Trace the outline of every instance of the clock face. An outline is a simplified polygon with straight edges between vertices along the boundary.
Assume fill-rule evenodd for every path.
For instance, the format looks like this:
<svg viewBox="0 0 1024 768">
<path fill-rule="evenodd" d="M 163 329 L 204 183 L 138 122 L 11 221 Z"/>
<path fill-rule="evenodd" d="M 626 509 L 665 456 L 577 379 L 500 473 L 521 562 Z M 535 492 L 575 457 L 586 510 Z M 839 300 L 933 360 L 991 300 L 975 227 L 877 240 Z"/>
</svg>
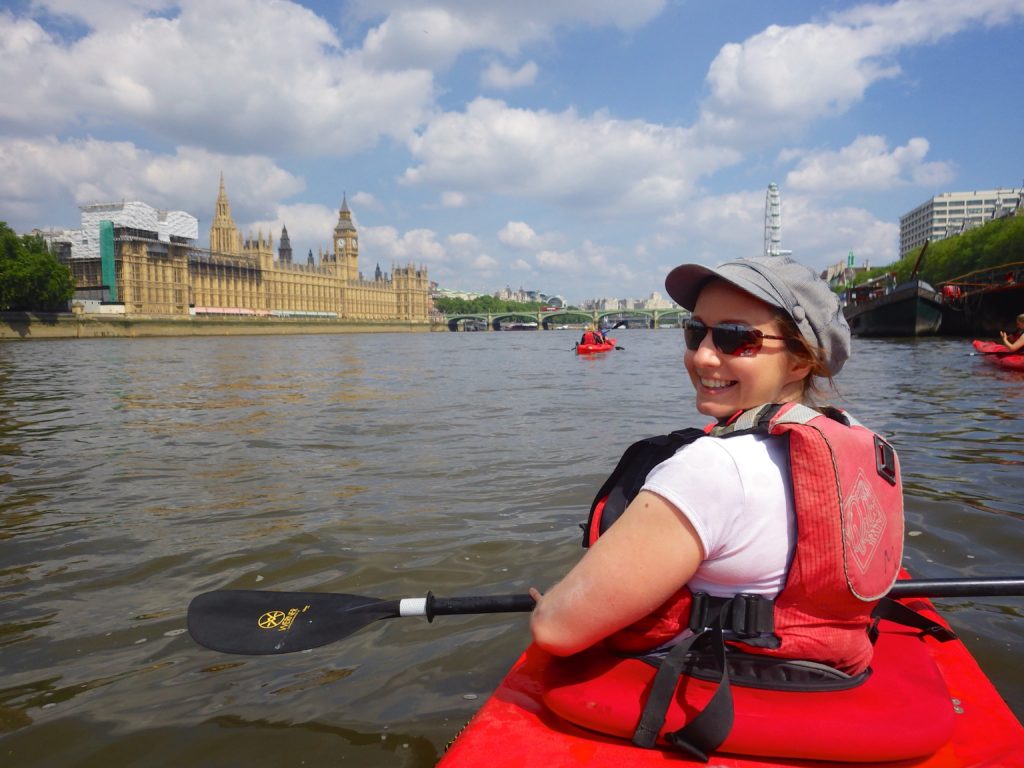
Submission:
<svg viewBox="0 0 1024 768">
<path fill-rule="evenodd" d="M 341 238 L 339 238 L 336 243 L 336 246 L 338 250 L 343 250 L 344 248 L 344 240 Z"/>
</svg>

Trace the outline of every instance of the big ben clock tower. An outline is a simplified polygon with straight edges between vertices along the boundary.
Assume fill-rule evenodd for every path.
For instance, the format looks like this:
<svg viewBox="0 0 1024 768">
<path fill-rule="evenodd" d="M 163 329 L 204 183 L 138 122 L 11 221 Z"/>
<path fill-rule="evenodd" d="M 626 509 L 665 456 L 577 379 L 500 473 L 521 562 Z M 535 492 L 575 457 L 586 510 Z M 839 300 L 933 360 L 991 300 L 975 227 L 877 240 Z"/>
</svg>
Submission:
<svg viewBox="0 0 1024 768">
<path fill-rule="evenodd" d="M 358 236 L 357 231 L 352 221 L 351 213 L 347 205 L 347 199 L 343 194 L 343 201 L 339 212 L 338 221 L 334 229 L 333 240 L 334 259 L 339 276 L 344 280 L 355 280 L 359 278 L 358 265 Z"/>
</svg>

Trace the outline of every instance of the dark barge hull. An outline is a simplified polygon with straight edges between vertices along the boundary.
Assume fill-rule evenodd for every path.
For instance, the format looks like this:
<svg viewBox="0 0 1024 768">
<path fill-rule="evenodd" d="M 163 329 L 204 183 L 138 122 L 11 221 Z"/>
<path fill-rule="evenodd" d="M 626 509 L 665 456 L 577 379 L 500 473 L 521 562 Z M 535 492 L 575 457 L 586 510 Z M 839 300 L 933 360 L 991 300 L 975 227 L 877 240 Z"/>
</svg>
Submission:
<svg viewBox="0 0 1024 768">
<path fill-rule="evenodd" d="M 954 299 L 948 299 L 943 307 L 942 334 L 947 335 L 983 336 L 997 338 L 1000 331 L 1010 332 L 1014 328 L 1016 315 L 1024 311 L 1024 283 L 1017 283 L 993 286 L 982 290 L 967 293 Z"/>
<path fill-rule="evenodd" d="M 892 292 L 866 302 L 844 307 L 844 313 L 853 335 L 865 337 L 913 337 L 937 334 L 942 322 L 942 305 L 940 295 L 924 282 L 916 281 L 897 286 Z"/>
</svg>

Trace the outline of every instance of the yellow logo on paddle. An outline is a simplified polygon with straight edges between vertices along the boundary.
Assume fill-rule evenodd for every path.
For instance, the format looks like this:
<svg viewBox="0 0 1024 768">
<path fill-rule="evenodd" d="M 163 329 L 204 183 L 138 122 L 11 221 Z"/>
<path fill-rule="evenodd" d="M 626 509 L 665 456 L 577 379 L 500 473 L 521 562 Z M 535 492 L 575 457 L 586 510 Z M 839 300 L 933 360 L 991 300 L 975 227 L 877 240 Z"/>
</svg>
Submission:
<svg viewBox="0 0 1024 768">
<path fill-rule="evenodd" d="M 296 617 L 301 613 L 309 609 L 310 605 L 305 605 L 301 610 L 297 608 L 291 608 L 286 612 L 278 610 L 270 611 L 266 612 L 259 617 L 258 622 L 259 627 L 266 630 L 287 631 L 292 625 Z"/>
</svg>

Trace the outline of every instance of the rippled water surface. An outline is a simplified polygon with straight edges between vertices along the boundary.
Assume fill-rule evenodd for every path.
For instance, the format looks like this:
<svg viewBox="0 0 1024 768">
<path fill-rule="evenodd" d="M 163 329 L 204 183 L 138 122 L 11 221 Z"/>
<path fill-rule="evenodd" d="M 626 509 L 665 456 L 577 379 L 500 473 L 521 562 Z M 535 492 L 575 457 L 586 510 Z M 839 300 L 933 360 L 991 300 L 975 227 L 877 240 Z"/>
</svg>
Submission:
<svg viewBox="0 0 1024 768">
<path fill-rule="evenodd" d="M 529 639 L 525 614 L 387 620 L 312 652 L 262 657 L 222 655 L 196 646 L 185 631 L 185 608 L 194 594 L 217 588 L 331 591 L 385 598 L 518 592 L 554 582 L 579 556 L 578 527 L 594 492 L 628 443 L 642 436 L 705 422 L 693 409 L 677 332 L 633 330 L 616 333 L 623 350 L 588 359 L 571 353 L 575 334 L 552 332 L 105 340 L 2 343 L 0 351 L 0 764 L 26 766 L 430 766 L 485 698 Z M 1024 576 L 1020 555 L 1024 517 L 1024 377 L 989 365 L 962 339 L 855 341 L 854 357 L 839 378 L 840 403 L 895 444 L 904 466 L 907 516 L 906 564 L 917 577 Z M 1024 620 L 1021 597 L 944 600 L 940 606 L 1019 717 L 1024 713 Z"/>
</svg>

